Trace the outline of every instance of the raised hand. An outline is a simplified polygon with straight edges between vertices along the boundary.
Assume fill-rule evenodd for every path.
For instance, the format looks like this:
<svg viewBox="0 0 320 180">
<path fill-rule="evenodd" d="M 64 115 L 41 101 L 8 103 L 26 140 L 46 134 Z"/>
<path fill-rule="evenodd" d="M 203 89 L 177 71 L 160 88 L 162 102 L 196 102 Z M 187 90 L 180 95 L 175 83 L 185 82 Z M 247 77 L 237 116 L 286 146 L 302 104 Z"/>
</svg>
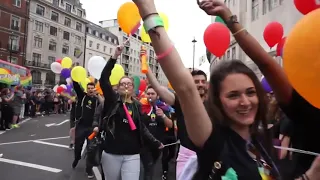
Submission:
<svg viewBox="0 0 320 180">
<path fill-rule="evenodd" d="M 124 46 L 123 45 L 121 46 L 117 46 L 117 47 L 114 54 L 112 58 L 115 59 L 117 59 L 121 54 L 123 50 Z"/>
<path fill-rule="evenodd" d="M 208 15 L 217 16 L 219 16 L 225 20 L 229 18 L 232 14 L 229 8 L 220 0 L 201 0 L 203 1 L 197 0 L 197 2 L 200 8 L 205 11 Z"/>
</svg>

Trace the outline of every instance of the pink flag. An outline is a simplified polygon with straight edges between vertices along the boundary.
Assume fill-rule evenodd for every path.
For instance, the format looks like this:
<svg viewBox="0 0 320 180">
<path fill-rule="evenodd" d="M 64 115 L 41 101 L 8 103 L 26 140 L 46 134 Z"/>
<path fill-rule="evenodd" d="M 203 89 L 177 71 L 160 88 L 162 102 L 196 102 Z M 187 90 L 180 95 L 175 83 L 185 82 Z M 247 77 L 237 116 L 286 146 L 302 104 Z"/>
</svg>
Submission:
<svg viewBox="0 0 320 180">
<path fill-rule="evenodd" d="M 133 120 L 130 114 L 129 113 L 127 108 L 125 104 L 123 102 L 123 107 L 127 117 L 127 119 L 129 123 L 131 130 L 136 130 L 136 125 L 135 125 Z"/>
</svg>

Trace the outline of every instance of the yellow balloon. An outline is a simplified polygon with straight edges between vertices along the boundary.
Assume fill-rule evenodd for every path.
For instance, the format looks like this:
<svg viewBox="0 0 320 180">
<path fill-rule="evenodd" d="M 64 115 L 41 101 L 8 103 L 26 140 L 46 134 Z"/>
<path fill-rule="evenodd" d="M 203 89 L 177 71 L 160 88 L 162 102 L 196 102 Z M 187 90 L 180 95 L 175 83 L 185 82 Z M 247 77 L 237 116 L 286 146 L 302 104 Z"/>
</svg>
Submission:
<svg viewBox="0 0 320 180">
<path fill-rule="evenodd" d="M 320 9 L 318 9 L 313 11 L 302 17 L 291 31 L 285 42 L 283 56 L 284 65 L 284 69 L 287 75 L 290 82 L 295 90 L 311 104 L 316 107 L 320 109 L 320 98 L 319 94 L 320 90 L 320 83 L 318 83 L 320 78 L 320 38 L 319 34 L 314 31 L 316 29 L 320 29 L 320 23 L 319 19 L 320 15 Z"/>
<path fill-rule="evenodd" d="M 73 68 L 71 72 L 71 77 L 73 81 L 77 82 L 81 82 L 85 80 L 87 76 L 87 72 L 86 69 L 85 69 L 81 66 L 77 66 Z"/>
<path fill-rule="evenodd" d="M 118 23 L 120 27 L 125 33 L 130 34 L 130 33 L 137 25 L 141 21 L 141 17 L 139 13 L 139 11 L 136 5 L 132 2 L 127 2 L 123 4 L 122 4 L 118 11 L 117 16 Z"/>
<path fill-rule="evenodd" d="M 146 32 L 143 26 L 140 32 L 140 34 L 142 41 L 147 43 L 151 42 L 151 40 L 149 36 Z M 159 13 L 159 15 L 163 21 L 165 30 L 167 31 L 169 27 L 169 21 L 167 16 L 163 13 Z"/>
<path fill-rule="evenodd" d="M 125 75 L 124 70 L 122 66 L 118 64 L 115 64 L 115 65 L 111 73 L 111 75 L 109 79 L 109 80 L 112 86 L 113 85 L 117 85 L 122 77 Z"/>
<path fill-rule="evenodd" d="M 91 80 L 89 81 L 92 82 L 94 83 L 95 82 L 95 78 L 91 76 L 87 79 Z"/>
<path fill-rule="evenodd" d="M 80 84 L 84 90 L 84 92 L 87 92 L 87 84 L 91 82 L 92 81 L 88 78 L 86 78 L 86 79 L 80 82 Z"/>
<path fill-rule="evenodd" d="M 61 67 L 64 68 L 71 68 L 72 66 L 72 59 L 68 57 L 64 57 L 61 62 Z"/>
</svg>

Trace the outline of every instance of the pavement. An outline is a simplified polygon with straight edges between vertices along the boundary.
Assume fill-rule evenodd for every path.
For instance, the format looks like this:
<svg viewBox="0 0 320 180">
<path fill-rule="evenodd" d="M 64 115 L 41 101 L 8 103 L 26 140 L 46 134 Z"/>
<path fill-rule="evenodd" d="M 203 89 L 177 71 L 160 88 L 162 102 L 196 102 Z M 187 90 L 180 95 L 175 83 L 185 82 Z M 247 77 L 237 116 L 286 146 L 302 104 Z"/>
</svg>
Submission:
<svg viewBox="0 0 320 180">
<path fill-rule="evenodd" d="M 51 115 L 49 116 L 24 119 L 21 123 L 20 128 L 6 131 L 0 131 L 0 156 L 0 172 L 1 180 L 87 180 L 85 172 L 85 160 L 80 161 L 76 169 L 71 169 L 71 164 L 73 160 L 73 151 L 68 148 L 70 142 L 69 135 L 69 115 Z M 161 180 L 161 165 L 159 162 L 156 167 L 155 176 L 154 180 Z M 169 172 L 169 180 L 175 180 L 174 164 L 172 162 Z M 99 169 L 95 167 L 94 169 L 96 180 L 101 180 L 101 174 Z"/>
</svg>

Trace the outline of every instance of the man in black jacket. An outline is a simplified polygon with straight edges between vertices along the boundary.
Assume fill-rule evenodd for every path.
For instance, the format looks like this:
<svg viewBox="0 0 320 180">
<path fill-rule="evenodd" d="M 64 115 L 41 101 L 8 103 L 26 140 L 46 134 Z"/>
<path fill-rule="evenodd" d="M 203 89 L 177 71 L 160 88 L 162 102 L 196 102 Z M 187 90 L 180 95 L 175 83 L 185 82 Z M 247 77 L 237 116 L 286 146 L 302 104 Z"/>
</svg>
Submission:
<svg viewBox="0 0 320 180">
<path fill-rule="evenodd" d="M 83 145 L 85 141 L 92 132 L 92 128 L 93 118 L 95 111 L 98 105 L 98 100 L 97 95 L 95 89 L 95 84 L 93 83 L 88 83 L 87 86 L 87 93 L 83 92 L 83 91 L 80 86 L 77 82 L 73 82 L 74 89 L 77 95 L 78 100 L 76 104 L 75 112 L 75 116 L 76 124 L 75 131 L 74 160 L 71 167 L 75 168 L 81 158 L 81 153 Z M 92 171 L 92 166 L 88 160 L 87 158 L 86 165 L 86 172 L 88 176 L 89 179 L 94 178 L 93 169 Z M 88 144 L 88 139 L 87 142 Z"/>
</svg>

